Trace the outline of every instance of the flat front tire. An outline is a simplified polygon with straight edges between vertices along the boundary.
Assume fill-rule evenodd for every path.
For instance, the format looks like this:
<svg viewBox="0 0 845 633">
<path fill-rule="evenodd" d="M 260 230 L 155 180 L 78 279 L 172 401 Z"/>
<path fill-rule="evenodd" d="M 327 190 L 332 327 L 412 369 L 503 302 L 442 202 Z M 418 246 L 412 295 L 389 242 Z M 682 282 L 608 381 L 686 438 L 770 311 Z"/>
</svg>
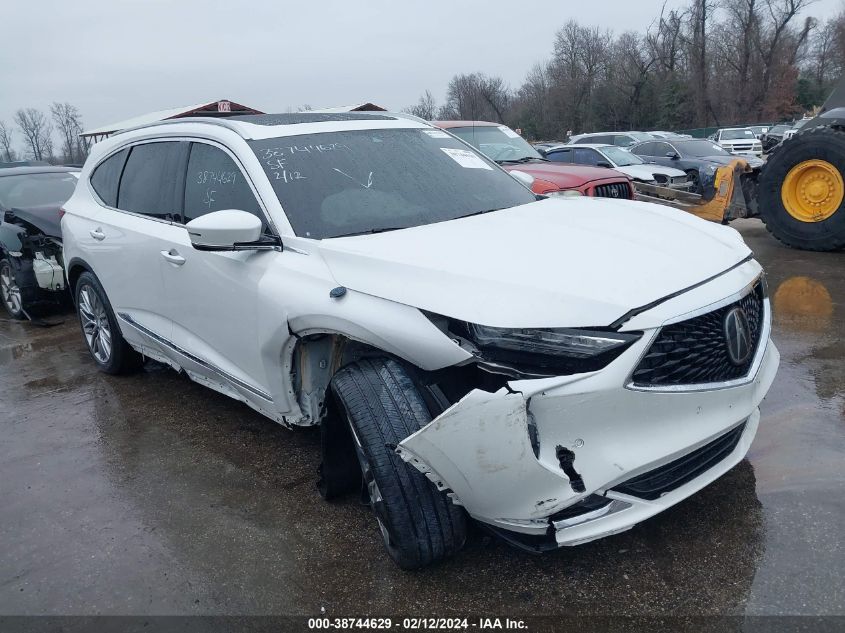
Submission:
<svg viewBox="0 0 845 633">
<path fill-rule="evenodd" d="M 462 509 L 451 502 L 436 486 L 417 470 L 404 462 L 395 452 L 396 445 L 431 421 L 432 416 L 422 395 L 403 365 L 390 358 L 372 358 L 359 361 L 342 368 L 332 379 L 331 394 L 341 415 L 345 417 L 352 430 L 364 484 L 388 554 L 402 569 L 414 569 L 426 566 L 451 556 L 463 546 L 466 533 L 466 520 Z"/>
<path fill-rule="evenodd" d="M 130 347 L 122 336 L 112 309 L 105 292 L 97 278 L 90 271 L 80 275 L 75 287 L 75 301 L 83 336 L 93 359 L 101 371 L 111 374 L 127 373 L 140 367 L 144 358 Z"/>
</svg>

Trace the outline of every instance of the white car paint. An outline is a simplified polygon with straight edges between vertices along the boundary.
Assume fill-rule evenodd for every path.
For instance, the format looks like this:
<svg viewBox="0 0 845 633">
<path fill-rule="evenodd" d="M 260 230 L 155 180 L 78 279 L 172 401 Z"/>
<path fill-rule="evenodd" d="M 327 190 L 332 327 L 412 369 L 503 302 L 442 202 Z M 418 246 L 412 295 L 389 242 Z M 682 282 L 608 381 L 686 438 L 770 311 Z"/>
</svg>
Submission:
<svg viewBox="0 0 845 633">
<path fill-rule="evenodd" d="M 636 224 L 630 222 L 632 207 L 628 201 L 571 201 L 554 198 L 496 213 L 376 235 L 324 240 L 319 248 L 335 280 L 351 289 L 474 323 L 500 327 L 583 327 L 610 324 L 633 307 L 641 306 L 724 271 L 751 254 L 736 232 L 657 204 L 635 204 Z M 596 243 L 601 243 L 601 252 L 616 255 L 604 261 L 596 256 Z M 666 237 L 659 249 L 653 247 L 656 233 Z M 625 261 L 625 270 L 614 271 L 613 261 Z M 579 274 L 568 276 L 564 272 L 577 270 Z"/>
<path fill-rule="evenodd" d="M 236 120 L 178 120 L 124 132 L 94 146 L 62 221 L 69 280 L 86 264 L 100 279 L 119 321 L 121 332 L 134 349 L 187 372 L 192 379 L 244 402 L 274 420 L 289 426 L 319 424 L 327 380 L 338 367 L 335 357 L 322 372 L 298 364 L 306 336 L 325 333 L 393 355 L 425 372 L 479 362 L 476 349 L 437 326 L 428 313 L 487 325 L 512 328 L 617 326 L 621 332 L 643 332 L 640 339 L 602 370 L 557 377 L 513 377 L 497 392 L 477 387 L 396 448 L 401 457 L 425 473 L 477 519 L 512 532 L 543 535 L 552 527 L 558 545 L 579 543 L 626 529 L 693 493 L 732 467 L 747 451 L 759 422 L 758 406 L 776 372 L 779 354 L 769 338 L 771 315 L 768 299 L 764 301 L 763 326 L 752 368 L 738 381 L 708 384 L 701 388 L 639 388 L 630 384 L 631 373 L 663 326 L 709 312 L 746 295 L 763 273 L 736 231 L 661 205 L 604 199 L 549 199 L 491 213 L 379 234 L 320 240 L 297 236 L 247 139 L 265 139 L 348 130 L 430 127 L 404 117 L 367 118 L 284 125 L 258 125 Z M 184 226 L 106 207 L 89 184 L 94 167 L 113 153 L 135 143 L 165 139 L 187 139 L 216 144 L 234 156 L 285 248 L 223 252 L 195 250 Z M 741 439 L 728 457 L 656 501 L 648 501 L 609 490 L 620 483 L 687 454 L 745 422 Z M 551 522 L 550 515 L 596 493 L 614 501 L 605 511 Z M 570 449 L 586 489 L 576 493 L 555 454 L 558 446 Z M 536 458 L 528 434 L 528 425 L 535 425 L 541 444 Z M 320 374 L 306 387 L 309 372 Z"/>
</svg>

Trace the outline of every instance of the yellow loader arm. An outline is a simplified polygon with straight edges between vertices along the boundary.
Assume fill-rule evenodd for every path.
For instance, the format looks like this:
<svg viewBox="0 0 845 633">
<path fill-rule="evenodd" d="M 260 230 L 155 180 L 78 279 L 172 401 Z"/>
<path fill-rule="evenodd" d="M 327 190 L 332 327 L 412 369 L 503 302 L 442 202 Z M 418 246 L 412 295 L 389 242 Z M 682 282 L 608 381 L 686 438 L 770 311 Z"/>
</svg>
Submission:
<svg viewBox="0 0 845 633">
<path fill-rule="evenodd" d="M 753 171 L 745 160 L 738 158 L 717 169 L 712 181 L 703 183 L 704 195 L 695 194 L 642 183 L 635 183 L 638 200 L 657 202 L 681 209 L 704 219 L 721 223 L 726 223 L 734 219 L 756 215 L 756 183 L 750 177 Z"/>
</svg>

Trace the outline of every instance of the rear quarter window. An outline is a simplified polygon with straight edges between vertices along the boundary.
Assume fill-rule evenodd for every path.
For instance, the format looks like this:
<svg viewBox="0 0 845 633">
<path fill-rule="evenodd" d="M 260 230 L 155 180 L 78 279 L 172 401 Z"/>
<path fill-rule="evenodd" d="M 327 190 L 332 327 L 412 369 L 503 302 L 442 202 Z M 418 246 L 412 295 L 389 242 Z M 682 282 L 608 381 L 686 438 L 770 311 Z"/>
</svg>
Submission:
<svg viewBox="0 0 845 633">
<path fill-rule="evenodd" d="M 120 178 L 129 150 L 123 149 L 99 164 L 94 170 L 90 179 L 91 185 L 104 204 L 111 207 L 116 207 L 119 182 Z"/>
</svg>

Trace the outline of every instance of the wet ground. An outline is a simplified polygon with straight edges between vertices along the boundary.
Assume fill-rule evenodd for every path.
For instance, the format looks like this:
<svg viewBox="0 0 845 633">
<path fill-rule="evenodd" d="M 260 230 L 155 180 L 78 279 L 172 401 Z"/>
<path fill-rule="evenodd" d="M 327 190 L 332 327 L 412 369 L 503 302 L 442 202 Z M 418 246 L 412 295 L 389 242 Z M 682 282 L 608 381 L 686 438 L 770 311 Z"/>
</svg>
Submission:
<svg viewBox="0 0 845 633">
<path fill-rule="evenodd" d="M 524 554 L 475 531 L 458 557 L 436 568 L 415 573 L 400 572 L 383 554 L 372 515 L 352 497 L 329 505 L 315 491 L 315 471 L 319 462 L 317 433 L 285 431 L 243 406 L 152 363 L 133 377 L 110 377 L 95 371 L 72 313 L 58 327 L 46 328 L 0 319 L 0 614 L 315 614 L 324 606 L 328 614 L 662 614 L 844 614 L 845 602 L 845 254 L 806 253 L 782 248 L 755 220 L 736 224 L 768 271 L 775 312 L 774 337 L 783 357 L 780 372 L 763 406 L 761 427 L 747 460 L 699 494 L 624 534 L 539 557 Z"/>
</svg>

